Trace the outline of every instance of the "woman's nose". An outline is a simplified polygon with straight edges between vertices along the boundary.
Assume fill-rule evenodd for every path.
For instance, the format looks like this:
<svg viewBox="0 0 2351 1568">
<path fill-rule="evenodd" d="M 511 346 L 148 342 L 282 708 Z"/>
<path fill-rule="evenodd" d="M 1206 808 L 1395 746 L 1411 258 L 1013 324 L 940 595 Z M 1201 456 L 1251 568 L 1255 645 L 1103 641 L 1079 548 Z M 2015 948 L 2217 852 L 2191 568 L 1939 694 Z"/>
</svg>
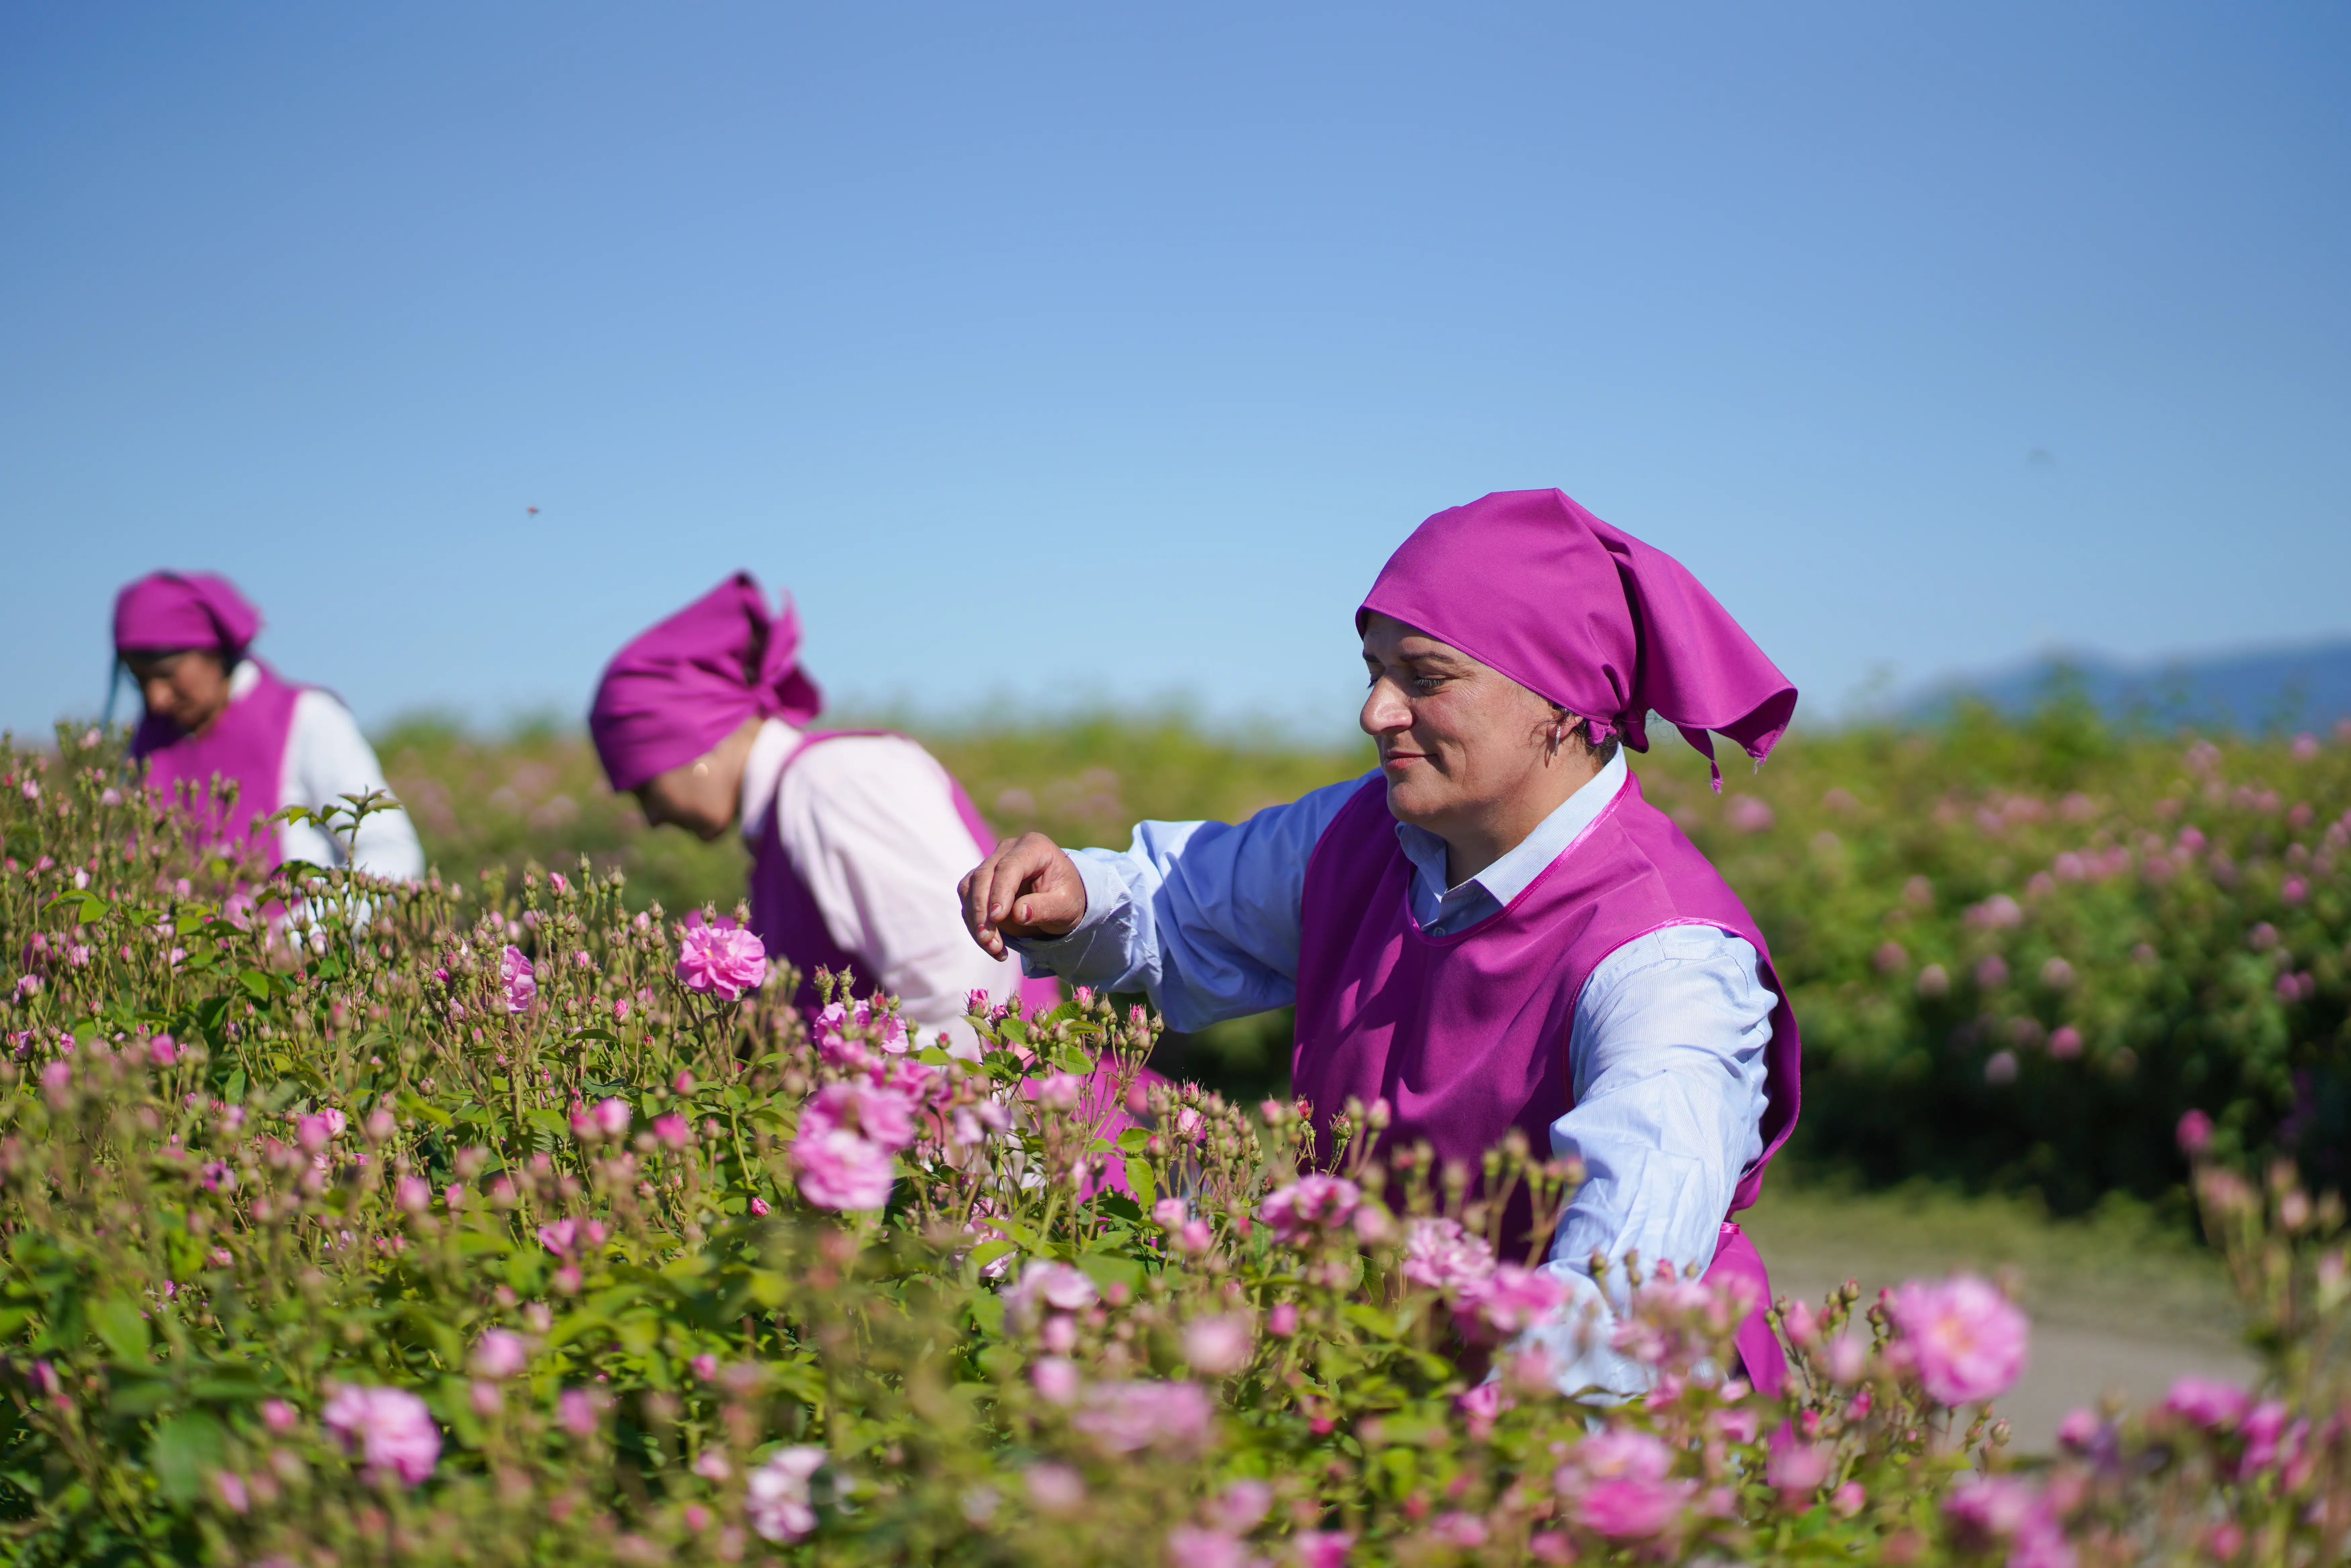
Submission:
<svg viewBox="0 0 2351 1568">
<path fill-rule="evenodd" d="M 1411 720 L 1410 709 L 1391 682 L 1383 679 L 1374 683 L 1364 700 L 1359 717 L 1360 727 L 1368 735 L 1376 736 L 1386 732 L 1409 727 Z"/>
</svg>

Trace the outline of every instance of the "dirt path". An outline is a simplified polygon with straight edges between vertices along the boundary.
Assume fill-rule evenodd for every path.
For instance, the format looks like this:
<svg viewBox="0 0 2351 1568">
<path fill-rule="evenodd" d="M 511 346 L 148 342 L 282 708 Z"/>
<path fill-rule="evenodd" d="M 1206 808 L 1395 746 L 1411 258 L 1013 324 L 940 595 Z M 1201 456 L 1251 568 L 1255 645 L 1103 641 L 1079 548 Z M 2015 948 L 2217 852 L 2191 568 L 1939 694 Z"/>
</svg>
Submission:
<svg viewBox="0 0 2351 1568">
<path fill-rule="evenodd" d="M 2191 1374 L 2249 1383 L 2260 1369 L 2241 1342 L 2241 1322 L 2218 1259 L 2142 1211 L 2117 1209 L 2089 1221 L 2053 1221 L 2028 1204 L 2001 1199 L 1962 1199 L 1924 1192 L 1850 1196 L 1797 1190 L 1770 1195 L 1748 1222 L 1780 1293 L 1815 1301 L 1850 1277 L 1864 1286 L 1865 1302 L 1879 1287 L 1965 1270 L 2005 1280 L 2034 1321 L 2026 1375 L 1996 1408 L 2011 1421 L 2018 1452 L 2046 1452 L 2065 1413 L 2116 1395 L 2137 1408 L 2159 1401 L 2177 1377 Z"/>
</svg>

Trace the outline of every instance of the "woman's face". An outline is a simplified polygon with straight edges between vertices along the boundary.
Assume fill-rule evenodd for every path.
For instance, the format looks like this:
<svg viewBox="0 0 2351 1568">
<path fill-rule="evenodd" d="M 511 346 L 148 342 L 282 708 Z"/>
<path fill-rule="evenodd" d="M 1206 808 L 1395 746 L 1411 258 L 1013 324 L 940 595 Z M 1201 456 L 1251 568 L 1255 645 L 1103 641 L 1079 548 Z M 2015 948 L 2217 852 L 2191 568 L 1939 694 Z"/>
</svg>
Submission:
<svg viewBox="0 0 2351 1568">
<path fill-rule="evenodd" d="M 717 840 L 733 825 L 738 813 L 745 764 L 762 721 L 751 717 L 699 758 L 657 774 L 633 790 L 650 824 L 681 826 L 706 841 Z"/>
<path fill-rule="evenodd" d="M 1551 703 L 1471 657 L 1385 615 L 1373 612 L 1364 628 L 1362 649 L 1371 685 L 1360 716 L 1360 727 L 1376 741 L 1392 812 L 1397 819 L 1438 833 L 1490 819 L 1540 784 L 1560 716 Z"/>
<path fill-rule="evenodd" d="M 207 731 L 229 704 L 229 674 L 223 657 L 216 650 L 198 648 L 158 653 L 143 652 L 126 653 L 123 660 L 138 684 L 149 716 L 165 721 L 190 737 L 199 737 Z"/>
</svg>

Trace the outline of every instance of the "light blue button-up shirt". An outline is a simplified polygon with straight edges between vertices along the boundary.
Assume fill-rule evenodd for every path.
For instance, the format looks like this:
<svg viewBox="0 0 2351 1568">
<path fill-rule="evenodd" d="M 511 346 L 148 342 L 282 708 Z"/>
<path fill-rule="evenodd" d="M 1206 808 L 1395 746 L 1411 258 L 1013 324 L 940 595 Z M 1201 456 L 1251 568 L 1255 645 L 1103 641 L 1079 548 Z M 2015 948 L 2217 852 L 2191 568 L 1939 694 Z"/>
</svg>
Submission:
<svg viewBox="0 0 2351 1568">
<path fill-rule="evenodd" d="M 1761 982 L 1754 946 L 1712 925 L 1677 925 L 1651 933 L 1614 950 L 1592 973 L 1576 1004 L 1569 1046 L 1574 1107 L 1552 1124 L 1553 1152 L 1583 1160 L 1588 1177 L 1559 1223 L 1546 1266 L 1572 1289 L 1564 1329 L 1552 1334 L 1564 1391 L 1594 1387 L 1629 1396 L 1647 1385 L 1643 1369 L 1609 1350 L 1605 1328 L 1626 1294 L 1622 1258 L 1708 1264 L 1740 1175 L 1761 1155 L 1772 994 Z M 1085 916 L 1064 938 L 1016 942 L 1029 969 L 1104 990 L 1144 991 L 1176 1030 L 1294 1004 L 1306 866 L 1313 846 L 1364 779 L 1329 786 L 1238 823 L 1143 821 L 1127 851 L 1071 851 L 1088 898 Z M 1459 885 L 1447 886 L 1445 844 L 1432 832 L 1398 822 L 1399 841 L 1415 872 L 1409 889 L 1416 918 L 1433 935 L 1453 934 L 1501 910 L 1575 841 L 1627 780 L 1621 753 L 1510 852 Z M 1612 1262 L 1604 1291 L 1589 1270 L 1594 1253 Z M 1573 1332 L 1589 1314 L 1602 1333 Z"/>
</svg>

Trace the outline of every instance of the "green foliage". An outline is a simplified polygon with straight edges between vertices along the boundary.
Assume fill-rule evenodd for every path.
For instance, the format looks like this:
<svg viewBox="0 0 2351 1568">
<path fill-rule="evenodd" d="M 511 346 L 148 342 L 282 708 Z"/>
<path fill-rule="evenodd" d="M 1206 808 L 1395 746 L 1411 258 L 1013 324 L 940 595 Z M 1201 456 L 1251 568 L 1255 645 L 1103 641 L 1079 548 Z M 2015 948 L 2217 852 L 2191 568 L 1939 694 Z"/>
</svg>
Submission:
<svg viewBox="0 0 2351 1568">
<path fill-rule="evenodd" d="M 2281 739 L 2210 743 L 2115 729 L 2063 690 L 2022 721 L 1964 705 L 1937 727 L 1798 731 L 1751 777 L 1734 767 L 1718 800 L 1701 763 L 1666 729 L 1638 768 L 1644 787 L 1714 858 L 1761 922 L 1803 1029 L 1808 1073 L 1797 1157 L 1886 1184 L 1921 1175 L 1985 1187 L 2037 1187 L 2059 1211 L 2080 1212 L 2116 1189 L 2151 1197 L 2176 1189 L 2184 1171 L 2169 1131 L 2191 1105 L 2214 1113 L 2227 1148 L 2294 1151 L 2330 1182 L 2351 1139 L 2351 745 Z M 1058 724 L 1010 724 L 923 736 L 1003 832 L 1037 829 L 1065 843 L 1124 843 L 1136 819 L 1231 819 L 1364 770 L 1368 750 L 1217 736 L 1179 716 L 1143 719 L 1097 714 Z M 461 877 L 590 855 L 600 869 L 627 872 L 631 906 L 732 906 L 743 886 L 740 848 L 645 831 L 633 806 L 607 792 L 583 740 L 549 726 L 494 744 L 417 723 L 385 737 L 386 762 L 438 865 Z M 1285 1088 L 1290 1020 L 1282 1012 L 1166 1041 L 1162 1067 L 1249 1098 Z"/>
<path fill-rule="evenodd" d="M 1866 1302 L 1850 1285 L 1813 1310 L 1779 1303 L 1795 1375 L 1785 1401 L 1725 1378 L 1740 1293 L 1625 1259 L 1624 1350 L 1654 1391 L 1637 1403 L 1584 1405 L 1556 1387 L 1583 1328 L 1501 1225 L 1510 1187 L 1531 1188 L 1537 1246 L 1578 1174 L 1506 1145 L 1475 1187 L 1413 1149 L 1374 1150 L 1382 1107 L 1345 1107 L 1339 1174 L 1298 1176 L 1306 1124 L 1278 1103 L 1252 1116 L 1191 1085 L 1136 1092 L 1152 1020 L 1082 996 L 1045 1017 L 974 1016 L 967 1038 L 909 1039 L 887 1007 L 799 1017 L 788 972 L 736 990 L 686 954 L 734 937 L 633 914 L 611 873 L 395 885 L 298 864 L 272 871 L 213 853 L 127 784 L 116 752 L 94 738 L 42 758 L 0 749 L 0 946 L 22 963 L 0 1029 L 0 1543 L 22 1563 L 1170 1563 L 1176 1568 L 1569 1562 L 1776 1562 L 2173 1561 L 2229 1528 L 2282 1562 L 2338 1561 L 2351 1526 L 2340 1206 L 2277 1174 L 2262 1189 L 2208 1166 L 2202 1188 L 2277 1370 L 2273 1401 L 2209 1423 L 2175 1411 L 2093 1427 L 2043 1477 L 2013 1472 L 1990 1408 L 2022 1354 L 2022 1319 L 1986 1286 Z"/>
</svg>

